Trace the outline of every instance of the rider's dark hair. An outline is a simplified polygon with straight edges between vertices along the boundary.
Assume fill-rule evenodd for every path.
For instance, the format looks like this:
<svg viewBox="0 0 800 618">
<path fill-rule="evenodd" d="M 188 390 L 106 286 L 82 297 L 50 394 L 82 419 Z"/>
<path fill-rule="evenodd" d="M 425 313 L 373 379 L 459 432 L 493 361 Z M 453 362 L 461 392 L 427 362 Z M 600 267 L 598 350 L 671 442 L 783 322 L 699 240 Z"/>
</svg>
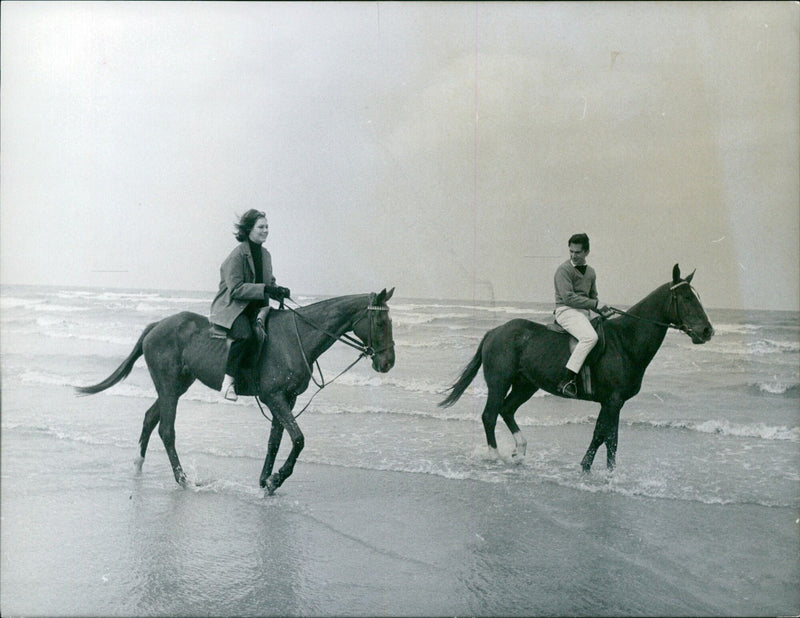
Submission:
<svg viewBox="0 0 800 618">
<path fill-rule="evenodd" d="M 253 228 L 258 220 L 266 217 L 264 212 L 254 209 L 250 209 L 241 216 L 239 222 L 235 224 L 236 231 L 235 234 L 236 239 L 241 242 L 247 240 Z"/>
<path fill-rule="evenodd" d="M 569 238 L 568 245 L 575 244 L 579 244 L 582 246 L 583 250 L 588 252 L 590 249 L 590 244 L 589 239 L 587 234 L 583 233 L 579 233 L 573 235 Z"/>
</svg>

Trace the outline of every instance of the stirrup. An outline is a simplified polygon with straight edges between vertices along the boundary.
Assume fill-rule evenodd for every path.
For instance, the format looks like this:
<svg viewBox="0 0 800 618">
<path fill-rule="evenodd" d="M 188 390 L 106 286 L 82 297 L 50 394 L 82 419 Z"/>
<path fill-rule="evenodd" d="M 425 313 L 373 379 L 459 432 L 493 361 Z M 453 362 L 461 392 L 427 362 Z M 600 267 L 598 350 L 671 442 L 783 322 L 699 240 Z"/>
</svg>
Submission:
<svg viewBox="0 0 800 618">
<path fill-rule="evenodd" d="M 231 384 L 226 390 L 224 394 L 224 399 L 231 401 L 237 401 L 238 397 L 235 388 L 235 384 L 231 382 Z"/>
<path fill-rule="evenodd" d="M 562 395 L 567 398 L 577 398 L 577 387 L 575 379 L 571 379 L 573 380 L 563 381 L 559 386 L 559 390 Z"/>
<path fill-rule="evenodd" d="M 231 401 L 236 401 L 238 398 L 235 388 L 235 382 L 227 374 L 223 380 L 222 389 L 222 393 L 225 399 Z"/>
</svg>

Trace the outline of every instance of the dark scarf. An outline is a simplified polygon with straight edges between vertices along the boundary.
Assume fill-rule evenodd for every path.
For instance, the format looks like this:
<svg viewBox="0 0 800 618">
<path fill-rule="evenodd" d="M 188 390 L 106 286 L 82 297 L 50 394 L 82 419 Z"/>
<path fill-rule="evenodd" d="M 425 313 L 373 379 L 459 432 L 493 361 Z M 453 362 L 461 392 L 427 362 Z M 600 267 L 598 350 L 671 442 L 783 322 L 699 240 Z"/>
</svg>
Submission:
<svg viewBox="0 0 800 618">
<path fill-rule="evenodd" d="M 263 262 L 262 258 L 261 245 L 248 240 L 253 260 L 255 272 L 255 283 L 264 283 L 263 278 Z"/>
<path fill-rule="evenodd" d="M 587 265 L 576 265 L 575 268 L 583 275 L 584 275 L 586 271 Z"/>
</svg>

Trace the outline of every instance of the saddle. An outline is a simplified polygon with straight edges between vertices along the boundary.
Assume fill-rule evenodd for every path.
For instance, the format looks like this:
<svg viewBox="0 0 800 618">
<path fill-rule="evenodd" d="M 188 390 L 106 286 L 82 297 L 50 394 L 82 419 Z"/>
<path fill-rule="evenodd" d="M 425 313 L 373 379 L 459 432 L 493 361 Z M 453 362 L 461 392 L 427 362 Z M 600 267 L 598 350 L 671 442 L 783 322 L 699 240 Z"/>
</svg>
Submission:
<svg viewBox="0 0 800 618">
<path fill-rule="evenodd" d="M 259 367 L 257 362 L 268 340 L 268 332 L 267 327 L 271 310 L 270 306 L 264 306 L 259 312 L 252 325 L 256 342 L 251 353 L 246 356 L 234 377 L 236 393 L 241 396 L 254 396 L 259 394 Z M 215 324 L 211 324 L 209 331 L 210 339 L 226 339 L 226 356 L 234 339 L 229 337 L 227 330 Z"/>
<path fill-rule="evenodd" d="M 579 395 L 590 396 L 593 394 L 591 368 L 594 364 L 604 353 L 606 343 L 605 339 L 604 324 L 605 320 L 601 315 L 591 320 L 591 324 L 598 336 L 598 341 L 586 359 L 582 367 L 578 377 L 577 383 Z M 546 325 L 548 329 L 554 332 L 566 335 L 569 339 L 569 352 L 571 353 L 577 345 L 578 340 L 557 323 L 554 318 L 553 322 Z"/>
</svg>

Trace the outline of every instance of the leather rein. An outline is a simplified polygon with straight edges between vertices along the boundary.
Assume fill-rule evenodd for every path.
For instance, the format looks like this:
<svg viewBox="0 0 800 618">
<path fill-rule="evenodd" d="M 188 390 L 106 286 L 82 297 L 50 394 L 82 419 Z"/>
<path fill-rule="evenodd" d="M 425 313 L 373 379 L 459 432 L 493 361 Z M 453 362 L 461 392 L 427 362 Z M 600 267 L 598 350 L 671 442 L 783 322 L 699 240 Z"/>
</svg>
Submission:
<svg viewBox="0 0 800 618">
<path fill-rule="evenodd" d="M 675 307 L 675 315 L 678 320 L 667 323 L 635 315 L 612 306 L 609 307 L 613 312 L 622 315 L 657 325 L 678 330 L 687 334 L 691 335 L 693 330 L 685 324 L 681 316 L 677 296 L 676 289 L 681 286 L 685 285 L 689 285 L 693 292 L 697 295 L 696 291 L 690 286 L 689 282 L 684 280 L 670 287 L 670 298 L 667 310 L 667 315 L 670 315 L 673 303 Z"/>
<path fill-rule="evenodd" d="M 312 380 L 318 389 L 300 411 L 294 416 L 295 420 L 306 410 L 316 395 L 326 386 L 335 381 L 354 366 L 363 358 L 368 357 L 370 358 L 395 346 L 393 340 L 386 346 L 376 351 L 372 344 L 373 340 L 375 323 L 373 317 L 375 311 L 390 311 L 386 306 L 369 305 L 363 310 L 363 314 L 352 323 L 350 330 L 354 329 L 356 325 L 369 315 L 370 323 L 368 341 L 366 346 L 356 337 L 350 336 L 347 332 L 340 335 L 333 334 L 318 325 L 301 314 L 294 308 L 287 306 L 285 308 L 293 313 L 293 322 L 298 343 L 304 362 Z M 298 317 L 315 329 L 330 337 L 359 351 L 360 355 L 348 366 L 330 381 L 326 382 L 318 361 L 313 361 L 321 378 L 319 383 L 315 377 L 313 369 L 308 359 L 300 337 L 297 321 Z M 255 397 L 263 416 L 269 420 L 263 409 L 259 400 Z M 300 307 L 293 299 L 286 297 L 296 305 Z"/>
<path fill-rule="evenodd" d="M 369 316 L 370 320 L 370 325 L 367 345 L 365 346 L 358 338 L 350 336 L 347 332 L 339 336 L 329 332 L 304 316 L 291 307 L 287 307 L 293 314 L 295 331 L 302 354 L 307 366 L 310 366 L 300 339 L 299 331 L 297 327 L 297 317 L 298 317 L 317 330 L 361 352 L 359 359 L 365 357 L 371 358 L 380 353 L 394 347 L 394 341 L 392 341 L 386 346 L 376 351 L 372 345 L 374 334 L 374 321 L 372 312 L 379 311 L 389 312 L 389 308 L 385 306 L 368 305 L 364 310 L 362 315 L 352 323 L 350 330 L 354 329 L 357 324 L 362 321 L 365 317 Z M 293 299 L 289 299 L 296 303 Z"/>
</svg>

